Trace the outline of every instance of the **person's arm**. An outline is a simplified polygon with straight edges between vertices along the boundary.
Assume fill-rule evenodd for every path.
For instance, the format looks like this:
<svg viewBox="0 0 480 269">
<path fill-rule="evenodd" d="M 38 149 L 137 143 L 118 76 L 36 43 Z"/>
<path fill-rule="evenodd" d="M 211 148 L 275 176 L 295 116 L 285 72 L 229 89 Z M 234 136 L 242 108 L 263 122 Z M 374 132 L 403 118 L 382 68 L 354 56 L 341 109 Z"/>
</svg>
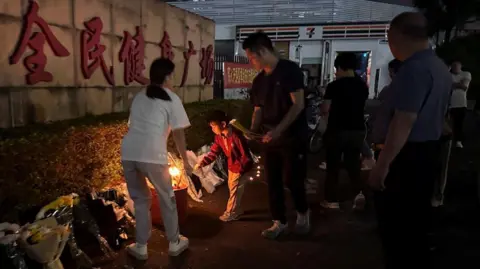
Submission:
<svg viewBox="0 0 480 269">
<path fill-rule="evenodd" d="M 178 96 L 172 96 L 171 107 L 168 117 L 169 124 L 172 130 L 173 138 L 177 148 L 179 154 L 184 162 L 185 164 L 188 161 L 186 153 L 187 151 L 185 134 L 184 129 L 190 127 L 190 122 L 187 115 L 182 103 Z"/>
<path fill-rule="evenodd" d="M 335 84 L 329 83 L 325 91 L 324 99 L 320 108 L 323 117 L 328 117 L 329 111 L 330 111 L 331 101 L 335 92 L 333 89 Z"/>
<path fill-rule="evenodd" d="M 288 129 L 293 122 L 297 119 L 301 112 L 305 109 L 304 84 L 304 74 L 300 68 L 296 65 L 292 64 L 291 71 L 288 78 L 286 79 L 286 83 L 285 87 L 287 87 L 289 91 L 291 102 L 292 100 L 292 105 L 287 113 L 279 124 L 275 127 L 274 132 L 277 134 L 281 134 Z"/>
<path fill-rule="evenodd" d="M 392 97 L 387 101 L 391 102 L 395 111 L 389 126 L 386 137 L 384 150 L 382 150 L 378 160 L 378 165 L 388 167 L 398 154 L 407 141 L 411 131 L 417 119 L 418 114 L 423 105 L 432 85 L 432 78 L 428 71 L 420 66 L 413 66 L 411 67 L 402 69 L 397 75 L 391 85 Z"/>
<path fill-rule="evenodd" d="M 262 123 L 261 118 L 262 120 L 262 108 L 258 106 L 255 106 L 252 115 L 251 125 L 250 130 L 255 133 L 258 133 L 260 129 Z"/>
<path fill-rule="evenodd" d="M 457 83 L 453 83 L 453 88 L 455 89 L 459 89 L 465 91 L 467 91 L 469 87 L 469 85 L 471 81 L 471 74 L 469 72 L 465 72 L 464 78 L 459 82 Z"/>
<path fill-rule="evenodd" d="M 209 153 L 207 153 L 199 163 L 198 167 L 196 168 L 201 168 L 206 166 L 212 163 L 217 159 L 219 155 L 222 151 L 222 149 L 218 142 L 216 137 L 215 136 L 214 142 L 211 147 Z"/>
<path fill-rule="evenodd" d="M 298 117 L 305 107 L 304 92 L 304 90 L 300 88 L 290 94 L 291 102 L 292 100 L 292 105 L 289 110 L 280 123 L 276 126 L 275 131 L 276 132 L 280 134 L 287 130 L 290 126 Z"/>
</svg>

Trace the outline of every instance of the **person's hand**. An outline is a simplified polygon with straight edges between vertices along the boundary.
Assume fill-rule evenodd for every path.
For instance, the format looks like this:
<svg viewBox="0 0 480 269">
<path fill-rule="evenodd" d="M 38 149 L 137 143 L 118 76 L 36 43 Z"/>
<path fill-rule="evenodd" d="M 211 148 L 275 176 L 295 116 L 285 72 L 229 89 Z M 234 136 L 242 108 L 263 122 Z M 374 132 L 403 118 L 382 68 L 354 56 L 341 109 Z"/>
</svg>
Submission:
<svg viewBox="0 0 480 269">
<path fill-rule="evenodd" d="M 279 138 L 280 137 L 280 133 L 278 131 L 274 130 L 270 131 L 265 135 L 262 138 L 262 142 L 265 143 L 270 143 L 270 142 L 275 140 Z"/>
<path fill-rule="evenodd" d="M 203 170 L 200 165 L 200 163 L 198 163 L 194 166 L 193 170 L 194 172 L 198 171 L 202 177 L 203 179 L 205 176 L 205 175 Z"/>
<path fill-rule="evenodd" d="M 193 169 L 190 164 L 186 161 L 183 162 L 184 168 L 184 169 L 187 175 L 190 176 L 192 175 L 193 171 Z"/>
<path fill-rule="evenodd" d="M 368 182 L 369 185 L 372 189 L 382 191 L 385 189 L 385 184 L 384 186 L 385 179 L 389 171 L 389 165 L 380 163 L 377 163 L 370 172 Z"/>
</svg>

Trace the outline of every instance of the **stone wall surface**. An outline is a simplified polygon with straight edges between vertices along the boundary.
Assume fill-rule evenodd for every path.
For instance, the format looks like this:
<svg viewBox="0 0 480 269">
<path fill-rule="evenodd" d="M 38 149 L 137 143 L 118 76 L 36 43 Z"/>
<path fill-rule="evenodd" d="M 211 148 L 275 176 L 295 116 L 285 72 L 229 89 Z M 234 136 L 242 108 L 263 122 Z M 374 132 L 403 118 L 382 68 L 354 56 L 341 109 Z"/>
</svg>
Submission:
<svg viewBox="0 0 480 269">
<path fill-rule="evenodd" d="M 206 63 L 209 56 L 202 49 L 214 44 L 215 25 L 213 21 L 156 0 L 2 0 L 0 4 L 0 91 L 0 128 L 16 127 L 36 122 L 46 122 L 74 118 L 92 114 L 96 115 L 114 112 L 128 111 L 133 96 L 148 83 L 140 79 L 133 81 L 126 81 L 126 66 L 141 66 L 142 62 L 146 68 L 134 74 L 148 78 L 148 69 L 153 60 L 163 55 L 166 51 L 162 46 L 162 40 L 167 32 L 174 55 L 173 60 L 176 66 L 174 77 L 174 90 L 185 103 L 213 99 L 213 85 L 201 74 L 209 71 Z M 87 76 L 82 71 L 82 61 L 91 66 L 95 59 L 87 56 L 99 51 L 98 46 L 82 54 L 82 36 L 92 37 L 87 30 L 86 22 L 93 22 L 99 27 L 99 45 L 104 45 L 103 60 L 106 72 L 103 72 L 101 64 Z M 28 68 L 41 71 L 36 62 L 45 63 L 43 70 L 52 74 L 51 79 L 31 83 L 27 81 Z M 131 42 L 137 50 L 121 58 L 122 47 L 129 35 L 135 39 L 138 29 L 144 40 L 143 46 L 135 47 L 136 41 Z M 25 31 L 28 27 L 27 18 L 33 18 L 31 10 L 32 5 L 38 6 L 38 18 L 46 23 L 42 29 L 42 23 L 32 23 L 31 32 Z M 30 45 L 20 51 L 16 61 L 12 61 L 22 38 L 22 33 L 30 39 Z M 62 53 L 52 46 L 46 28 L 68 53 Z M 39 57 L 35 58 L 35 44 L 40 44 L 38 55 L 44 53 L 44 60 Z M 189 61 L 184 55 L 190 48 Z M 41 36 L 45 37 L 44 44 L 37 38 Z M 38 41 L 33 45 L 33 36 Z M 112 77 L 112 84 L 107 78 Z M 113 72 L 109 73 L 111 67 Z"/>
</svg>

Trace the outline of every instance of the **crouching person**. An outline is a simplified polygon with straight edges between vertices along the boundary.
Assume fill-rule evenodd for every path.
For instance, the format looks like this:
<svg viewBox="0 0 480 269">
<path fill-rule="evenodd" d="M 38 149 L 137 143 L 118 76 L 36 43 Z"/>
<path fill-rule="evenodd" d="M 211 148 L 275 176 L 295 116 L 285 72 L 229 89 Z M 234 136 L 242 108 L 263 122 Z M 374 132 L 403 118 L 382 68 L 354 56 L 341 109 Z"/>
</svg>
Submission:
<svg viewBox="0 0 480 269">
<path fill-rule="evenodd" d="M 241 202 L 245 187 L 246 179 L 243 175 L 251 169 L 253 164 L 253 160 L 245 137 L 240 133 L 229 126 L 229 119 L 225 112 L 218 110 L 211 112 L 207 120 L 212 130 L 215 135 L 214 142 L 209 153 L 195 166 L 194 171 L 214 162 L 219 154 L 223 152 L 227 158 L 228 162 L 228 176 L 229 198 L 227 204 L 226 210 L 222 216 L 220 216 L 220 220 L 227 222 L 235 220 L 243 213 L 241 209 Z"/>
</svg>

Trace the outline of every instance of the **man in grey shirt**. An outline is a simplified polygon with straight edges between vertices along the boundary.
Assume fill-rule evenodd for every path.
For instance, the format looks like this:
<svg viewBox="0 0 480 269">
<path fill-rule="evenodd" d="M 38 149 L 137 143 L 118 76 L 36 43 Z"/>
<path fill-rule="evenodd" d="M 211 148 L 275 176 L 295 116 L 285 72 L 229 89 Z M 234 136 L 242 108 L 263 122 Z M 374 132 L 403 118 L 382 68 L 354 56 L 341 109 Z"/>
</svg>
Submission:
<svg viewBox="0 0 480 269">
<path fill-rule="evenodd" d="M 385 144 L 369 177 L 369 184 L 376 190 L 375 203 L 380 234 L 385 254 L 386 268 L 430 268 L 428 235 L 433 188 L 440 166 L 441 136 L 452 83 L 448 68 L 429 47 L 426 19 L 419 13 L 407 12 L 399 15 L 391 22 L 388 39 L 393 56 L 403 63 L 393 80 L 375 121 L 373 129 L 379 135 L 385 137 Z"/>
</svg>

